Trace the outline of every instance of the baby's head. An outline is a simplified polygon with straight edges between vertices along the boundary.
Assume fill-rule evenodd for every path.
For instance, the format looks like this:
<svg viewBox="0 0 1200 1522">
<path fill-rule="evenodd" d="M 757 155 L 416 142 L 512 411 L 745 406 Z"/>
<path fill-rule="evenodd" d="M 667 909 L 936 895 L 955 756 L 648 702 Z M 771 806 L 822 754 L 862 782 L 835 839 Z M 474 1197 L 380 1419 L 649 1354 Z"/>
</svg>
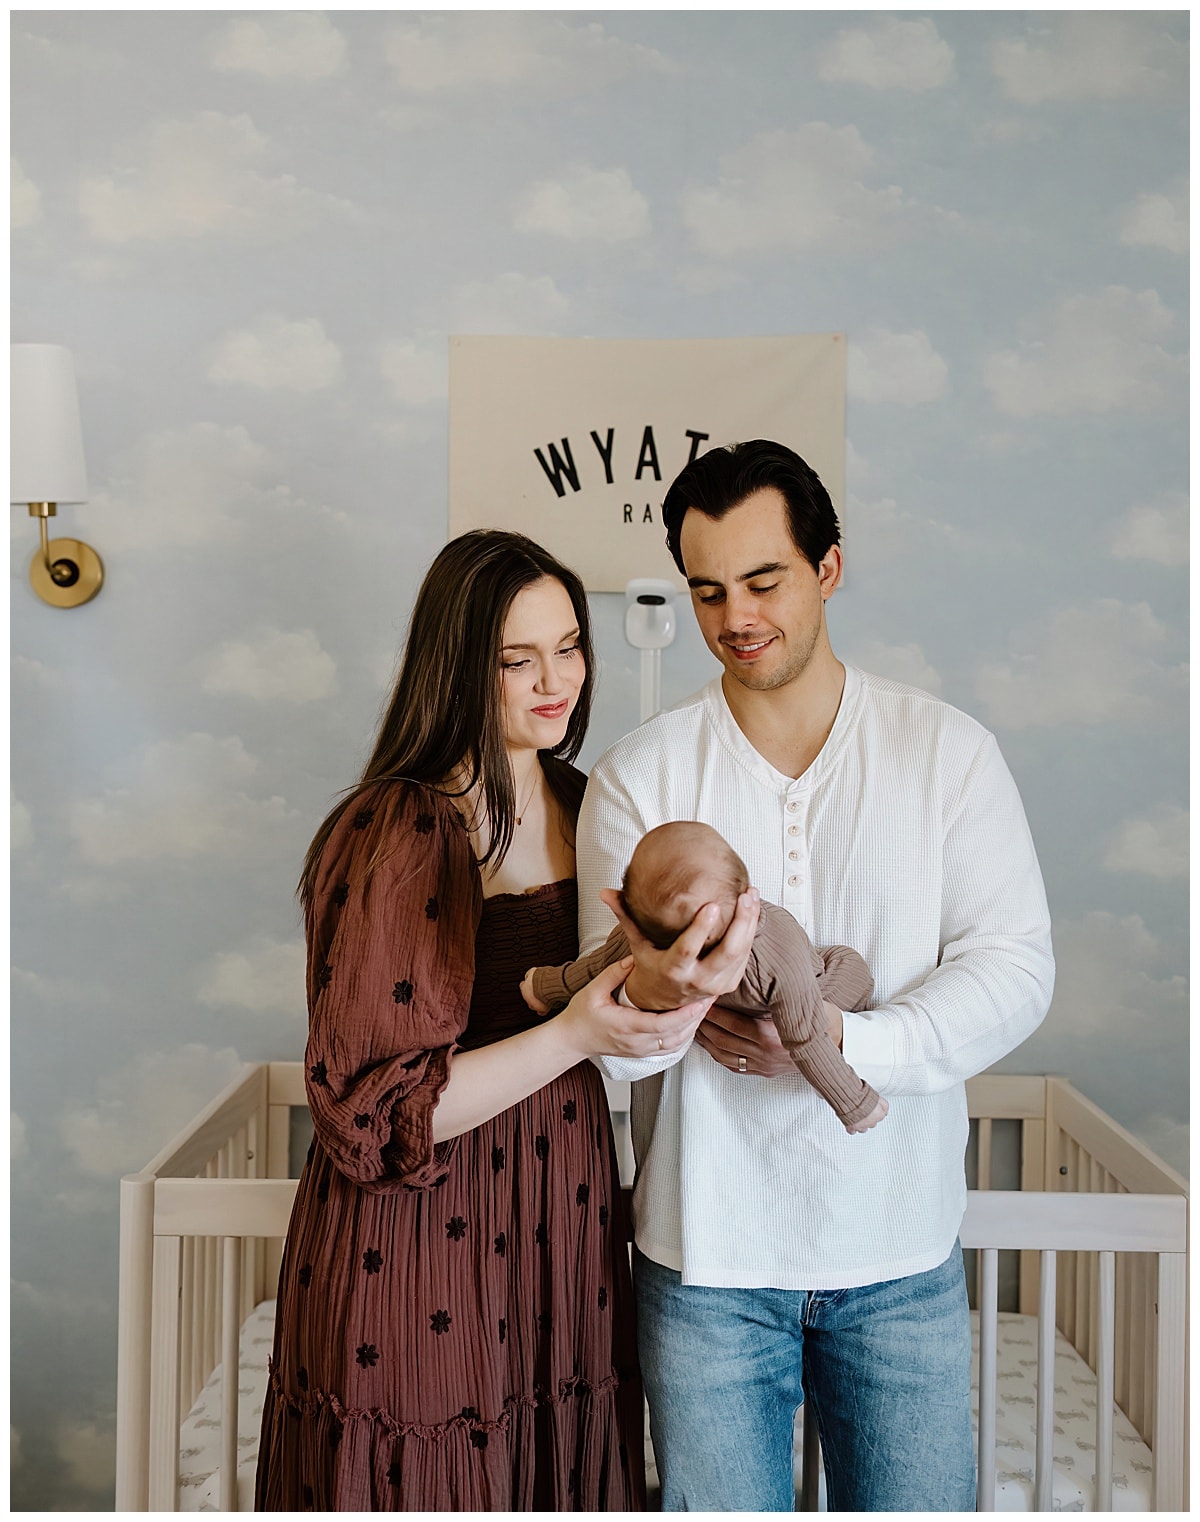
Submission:
<svg viewBox="0 0 1200 1522">
<path fill-rule="evenodd" d="M 642 932 L 655 946 L 664 950 L 692 920 L 699 909 L 707 903 L 717 903 L 723 913 L 718 927 L 705 943 L 705 951 L 722 938 L 734 914 L 737 898 L 748 886 L 748 873 L 742 861 L 719 833 L 707 825 L 696 822 L 671 822 L 650 830 L 637 845 L 626 871 L 621 889 L 627 913 Z"/>
</svg>

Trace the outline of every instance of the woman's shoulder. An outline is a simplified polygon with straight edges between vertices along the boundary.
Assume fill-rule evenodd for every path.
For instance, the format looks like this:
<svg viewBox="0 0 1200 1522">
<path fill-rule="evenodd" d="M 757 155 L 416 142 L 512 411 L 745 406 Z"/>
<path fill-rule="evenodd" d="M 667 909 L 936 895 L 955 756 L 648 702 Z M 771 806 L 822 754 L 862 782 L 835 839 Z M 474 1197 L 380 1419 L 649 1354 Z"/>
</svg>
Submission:
<svg viewBox="0 0 1200 1522">
<path fill-rule="evenodd" d="M 453 855 L 470 851 L 465 823 L 453 799 L 437 786 L 413 779 L 387 778 L 363 784 L 346 799 L 329 837 L 324 855 L 327 860 L 356 856 L 372 867 L 382 865 L 387 858 L 441 850 Z"/>
</svg>

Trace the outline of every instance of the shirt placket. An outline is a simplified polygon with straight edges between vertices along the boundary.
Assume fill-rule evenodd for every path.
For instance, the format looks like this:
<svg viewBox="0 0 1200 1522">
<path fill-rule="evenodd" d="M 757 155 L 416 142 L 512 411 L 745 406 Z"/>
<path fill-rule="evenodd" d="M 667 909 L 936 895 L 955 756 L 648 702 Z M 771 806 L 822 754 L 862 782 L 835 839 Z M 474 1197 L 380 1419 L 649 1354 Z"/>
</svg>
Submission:
<svg viewBox="0 0 1200 1522">
<path fill-rule="evenodd" d="M 808 840 L 808 824 L 811 790 L 805 779 L 799 779 L 787 789 L 783 799 L 782 818 L 783 904 L 811 935 L 814 920 L 812 876 Z"/>
</svg>

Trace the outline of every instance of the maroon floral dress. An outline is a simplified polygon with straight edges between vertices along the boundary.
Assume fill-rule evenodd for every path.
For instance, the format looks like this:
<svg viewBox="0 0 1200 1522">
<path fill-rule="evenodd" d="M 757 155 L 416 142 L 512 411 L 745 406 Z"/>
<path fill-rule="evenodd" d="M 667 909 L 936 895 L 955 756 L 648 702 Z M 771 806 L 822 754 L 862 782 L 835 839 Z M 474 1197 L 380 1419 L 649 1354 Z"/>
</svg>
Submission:
<svg viewBox="0 0 1200 1522">
<path fill-rule="evenodd" d="M 529 965 L 567 960 L 577 950 L 575 882 L 485 900 L 466 830 L 454 806 L 433 788 L 388 783 L 350 805 L 325 848 L 308 920 L 310 1034 L 305 1062 L 315 1138 L 299 1184 L 281 1270 L 274 1350 L 259 1453 L 257 1510 L 638 1510 L 644 1507 L 641 1388 L 636 1368 L 633 1304 L 613 1142 L 602 1079 L 586 1062 L 476 1129 L 435 1147 L 430 1120 L 457 1048 L 485 1045 L 537 1022 L 521 1001 L 518 984 Z"/>
</svg>

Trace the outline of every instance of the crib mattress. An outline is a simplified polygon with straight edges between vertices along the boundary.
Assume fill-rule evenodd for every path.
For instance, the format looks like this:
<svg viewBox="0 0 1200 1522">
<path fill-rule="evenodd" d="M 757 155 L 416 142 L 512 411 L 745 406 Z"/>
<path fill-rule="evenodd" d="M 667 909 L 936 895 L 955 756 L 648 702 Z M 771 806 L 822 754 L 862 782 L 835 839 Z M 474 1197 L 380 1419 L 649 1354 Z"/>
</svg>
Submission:
<svg viewBox="0 0 1200 1522">
<path fill-rule="evenodd" d="M 997 1340 L 997 1511 L 1032 1511 L 1035 1453 L 1037 1319 L 1001 1312 Z M 1096 1398 L 1096 1378 L 1082 1358 L 1059 1333 L 1056 1343 L 1053 1510 L 1093 1511 Z M 259 1304 L 242 1327 L 239 1358 L 238 1510 L 252 1511 L 257 1449 L 267 1377 L 267 1360 L 272 1345 L 275 1301 Z M 184 1511 L 219 1511 L 219 1469 L 221 1409 L 220 1368 L 210 1377 L 182 1425 L 180 1439 L 180 1509 Z M 1116 1410 L 1113 1433 L 1113 1510 L 1148 1511 L 1152 1506 L 1152 1454 L 1123 1413 Z M 977 1419 L 978 1328 L 972 1314 L 975 1346 L 972 1369 L 973 1420 Z M 658 1491 L 653 1456 L 647 1437 L 646 1456 L 649 1489 Z"/>
</svg>

